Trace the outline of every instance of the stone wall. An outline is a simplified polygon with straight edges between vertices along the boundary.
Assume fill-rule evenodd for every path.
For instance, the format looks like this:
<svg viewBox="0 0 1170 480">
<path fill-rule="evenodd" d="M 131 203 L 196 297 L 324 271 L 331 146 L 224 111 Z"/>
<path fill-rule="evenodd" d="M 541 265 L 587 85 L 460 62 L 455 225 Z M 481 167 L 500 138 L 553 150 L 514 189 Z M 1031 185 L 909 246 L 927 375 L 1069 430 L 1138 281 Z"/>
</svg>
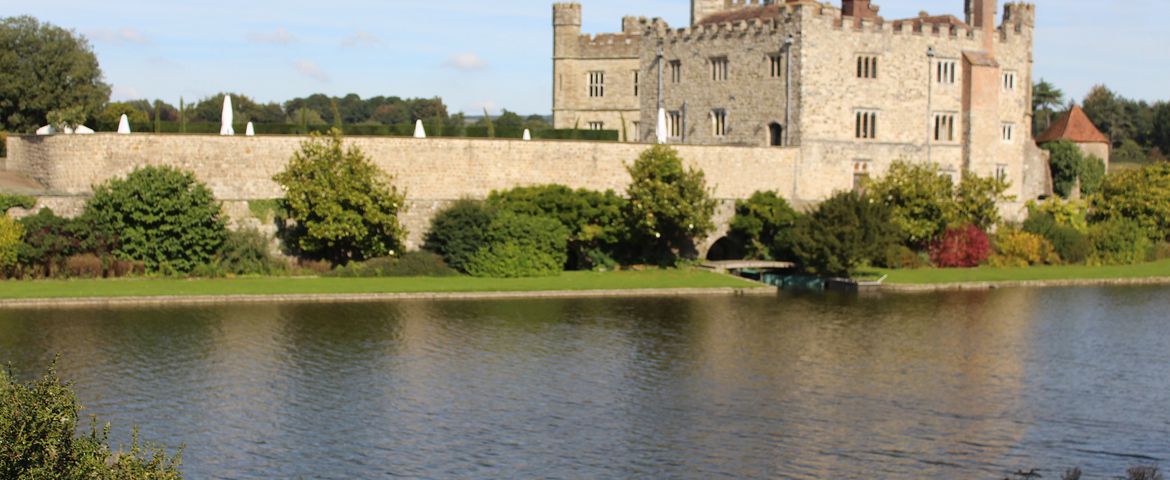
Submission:
<svg viewBox="0 0 1170 480">
<path fill-rule="evenodd" d="M 47 189 L 40 202 L 65 214 L 76 214 L 94 185 L 147 165 L 167 165 L 189 170 L 209 186 L 234 219 L 249 221 L 247 201 L 278 198 L 283 194 L 271 177 L 281 171 L 304 138 L 293 136 L 226 137 L 196 135 L 100 134 L 85 136 L 30 136 L 10 138 L 8 169 L 40 183 Z M 410 231 L 409 246 L 418 246 L 432 215 L 450 202 L 464 197 L 483 198 L 490 192 L 524 185 L 561 184 L 571 187 L 623 192 L 630 179 L 624 165 L 632 163 L 647 145 L 602 142 L 536 141 L 440 138 L 350 137 L 346 141 L 362 149 L 379 167 L 395 177 L 395 185 L 406 193 L 409 210 L 403 221 Z M 719 146 L 676 146 L 686 163 L 704 172 L 717 200 L 747 199 L 754 191 L 772 189 L 789 196 L 796 177 L 799 153 L 796 149 Z"/>
</svg>

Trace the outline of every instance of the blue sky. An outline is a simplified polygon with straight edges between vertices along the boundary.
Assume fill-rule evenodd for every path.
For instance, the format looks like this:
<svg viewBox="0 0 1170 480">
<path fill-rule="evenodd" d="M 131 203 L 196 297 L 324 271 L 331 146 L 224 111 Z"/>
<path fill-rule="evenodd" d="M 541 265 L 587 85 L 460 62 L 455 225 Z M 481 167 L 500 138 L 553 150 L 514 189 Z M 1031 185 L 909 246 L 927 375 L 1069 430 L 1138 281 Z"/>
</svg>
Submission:
<svg viewBox="0 0 1170 480">
<path fill-rule="evenodd" d="M 91 40 L 116 99 L 160 98 L 177 104 L 180 95 L 191 101 L 221 91 L 237 91 L 263 101 L 279 101 L 312 93 L 442 97 L 453 111 L 477 113 L 485 106 L 494 112 L 501 107 L 524 113 L 548 113 L 551 101 L 551 0 L 316 0 L 186 1 L 162 0 L 46 1 L 0 0 L 2 16 L 26 14 L 82 33 Z M 1170 98 L 1164 79 L 1170 78 L 1170 31 L 1157 25 L 1166 0 L 1036 0 L 1039 18 L 1034 71 L 1078 99 L 1094 84 L 1104 83 L 1128 97 L 1160 101 Z M 658 16 L 679 27 L 688 22 L 688 0 L 582 0 L 586 32 L 617 31 L 622 15 Z M 922 10 L 961 15 L 963 0 L 877 0 L 885 18 L 912 17 Z"/>
</svg>

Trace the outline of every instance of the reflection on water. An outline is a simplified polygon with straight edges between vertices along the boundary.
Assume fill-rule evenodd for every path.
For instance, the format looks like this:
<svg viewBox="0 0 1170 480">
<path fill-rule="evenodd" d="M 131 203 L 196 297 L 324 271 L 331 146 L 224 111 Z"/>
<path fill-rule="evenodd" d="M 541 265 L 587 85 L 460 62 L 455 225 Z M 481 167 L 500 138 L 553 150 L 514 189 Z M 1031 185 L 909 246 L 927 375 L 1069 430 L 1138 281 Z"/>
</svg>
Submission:
<svg viewBox="0 0 1170 480">
<path fill-rule="evenodd" d="M 192 478 L 549 477 L 592 478 L 999 478 L 1020 468 L 1081 466 L 1092 476 L 1115 475 L 1131 464 L 1170 462 L 1170 298 L 1164 290 L 1083 288 L 881 296 L 788 294 L 763 298 L 587 299 L 515 301 L 423 301 L 359 304 L 238 305 L 159 308 L 0 310 L 0 358 L 24 378 L 38 374 L 58 352 L 62 377 L 72 380 L 87 411 L 115 424 L 117 438 L 128 439 L 130 426 L 139 424 L 145 437 L 172 446 L 186 445 L 183 470 Z"/>
</svg>

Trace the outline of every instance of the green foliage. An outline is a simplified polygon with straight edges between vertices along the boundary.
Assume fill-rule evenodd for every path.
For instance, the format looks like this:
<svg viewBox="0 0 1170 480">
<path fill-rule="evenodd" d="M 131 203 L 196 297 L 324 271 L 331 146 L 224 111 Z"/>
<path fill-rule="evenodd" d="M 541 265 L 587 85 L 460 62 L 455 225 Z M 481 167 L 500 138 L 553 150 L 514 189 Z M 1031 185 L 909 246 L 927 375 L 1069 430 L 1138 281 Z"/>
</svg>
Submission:
<svg viewBox="0 0 1170 480">
<path fill-rule="evenodd" d="M 288 214 L 281 210 L 281 199 L 264 199 L 262 200 L 251 200 L 247 201 L 250 214 L 255 218 L 265 223 L 273 222 L 276 218 Z"/>
<path fill-rule="evenodd" d="M 1134 122 L 1135 118 L 1128 113 L 1126 106 L 1127 100 L 1119 96 L 1103 85 L 1095 85 L 1082 101 L 1084 111 L 1097 127 L 1109 137 L 1111 141 L 1120 143 L 1124 138 L 1134 138 L 1137 133 Z"/>
<path fill-rule="evenodd" d="M 6 131 L 0 131 L 0 158 L 5 158 L 7 155 L 7 149 L 6 151 L 8 135 Z"/>
<path fill-rule="evenodd" d="M 501 109 L 501 115 L 493 121 L 494 125 L 501 128 L 509 128 L 524 129 L 524 120 L 517 113 L 509 111 L 506 109 Z M 486 120 L 489 117 L 485 117 Z"/>
<path fill-rule="evenodd" d="M 1032 233 L 1010 229 L 999 232 L 994 239 L 995 254 L 990 258 L 990 265 L 997 267 L 1023 267 L 1035 265 L 1052 265 L 1060 263 L 1060 258 L 1051 242 L 1042 236 Z"/>
<path fill-rule="evenodd" d="M 227 235 L 221 208 L 208 187 L 195 179 L 192 173 L 169 167 L 145 167 L 132 172 L 125 178 L 114 178 L 95 188 L 93 197 L 87 202 L 82 220 L 93 226 L 97 237 L 117 238 L 113 251 L 118 257 L 144 262 L 151 272 L 174 273 L 186 273 L 210 261 L 222 246 Z"/>
<path fill-rule="evenodd" d="M 273 177 L 283 188 L 286 195 L 280 204 L 293 220 L 280 222 L 286 246 L 294 252 L 313 259 L 323 259 L 339 264 L 394 254 L 401 251 L 405 232 L 398 220 L 399 213 L 404 210 L 404 196 L 391 183 L 392 179 L 371 162 L 361 150 L 353 146 L 345 149 L 340 131 L 334 130 L 329 137 L 315 135 L 303 143 L 283 172 Z"/>
<path fill-rule="evenodd" d="M 485 233 L 485 241 L 470 258 L 466 266 L 468 273 L 474 276 L 503 278 L 552 276 L 560 273 L 567 260 L 566 254 L 568 231 L 559 221 L 551 218 L 515 214 L 510 212 L 500 212 L 494 216 Z"/>
<path fill-rule="evenodd" d="M 782 245 L 777 248 L 791 248 L 802 267 L 811 273 L 827 276 L 850 276 L 862 265 L 876 263 L 882 259 L 890 246 L 896 244 L 902 236 L 894 219 L 893 210 L 885 203 L 857 192 L 845 192 L 837 194 L 820 204 L 815 210 L 804 216 L 798 217 L 791 234 L 785 241 L 790 242 L 789 246 Z"/>
<path fill-rule="evenodd" d="M 441 256 L 448 265 L 466 273 L 471 258 L 481 246 L 486 243 L 486 233 L 494 215 L 493 211 L 482 202 L 468 199 L 457 201 L 449 207 L 441 211 L 433 218 L 430 230 L 426 236 L 424 248 Z"/>
<path fill-rule="evenodd" d="M 1046 81 L 1042 79 L 1033 86 L 1033 110 L 1035 113 L 1035 119 L 1033 137 L 1037 137 L 1050 127 L 1056 108 L 1060 108 L 1064 103 L 1064 95 L 1062 91 Z"/>
<path fill-rule="evenodd" d="M 36 276 L 50 277 L 63 268 L 65 260 L 70 256 L 80 252 L 82 244 L 78 234 L 77 222 L 57 215 L 50 209 L 44 207 L 37 214 L 25 217 L 20 220 L 24 230 L 23 241 L 20 250 L 19 263 L 27 268 L 37 270 Z"/>
<path fill-rule="evenodd" d="M 485 106 L 484 111 L 483 121 L 485 122 L 485 126 L 487 130 L 487 138 L 495 138 L 495 126 L 490 115 Z"/>
<path fill-rule="evenodd" d="M 757 191 L 747 200 L 736 201 L 735 214 L 730 223 L 730 234 L 740 244 L 746 246 L 745 257 L 756 259 L 778 259 L 785 253 L 774 250 L 776 244 L 775 239 L 783 229 L 791 228 L 799 215 L 788 203 L 787 201 L 774 191 Z"/>
<path fill-rule="evenodd" d="M 0 273 L 6 272 L 16 266 L 23 236 L 24 230 L 22 226 L 10 217 L 4 214 L 0 213 Z"/>
<path fill-rule="evenodd" d="M 1076 264 L 1085 262 L 1091 254 L 1092 247 L 1088 238 L 1088 224 L 1086 220 L 1087 203 L 1080 201 L 1061 201 L 1053 199 L 1040 204 L 1028 203 L 1029 215 L 1023 225 L 1023 231 L 1041 236 L 1050 242 L 1059 256 L 1065 263 Z"/>
<path fill-rule="evenodd" d="M 1137 222 L 1149 238 L 1160 241 L 1170 238 L 1170 164 L 1160 163 L 1139 169 L 1121 172 L 1109 175 L 1104 182 L 1101 193 L 1093 198 L 1092 203 L 1095 219 L 1112 220 L 1131 219 Z"/>
<path fill-rule="evenodd" d="M 1094 195 L 1100 192 L 1103 183 L 1106 175 L 1106 166 L 1103 160 L 1093 155 L 1088 155 L 1083 160 L 1080 177 L 1081 181 L 1081 194 L 1089 196 Z"/>
<path fill-rule="evenodd" d="M 273 256 L 271 249 L 271 239 L 260 231 L 252 228 L 247 228 L 229 232 L 223 247 L 215 262 L 217 269 L 227 274 L 236 275 L 270 275 L 283 272 L 287 265 Z"/>
<path fill-rule="evenodd" d="M 13 195 L 0 193 L 0 214 L 4 214 L 9 210 L 17 207 L 26 209 L 30 209 L 34 207 L 36 203 L 36 198 L 31 196 L 23 195 Z"/>
<path fill-rule="evenodd" d="M 141 110 L 134 104 L 127 102 L 111 102 L 95 115 L 95 119 L 94 129 L 101 131 L 115 131 L 118 127 L 122 115 L 127 115 L 132 130 L 139 128 L 147 124 L 150 120 L 147 113 Z"/>
<path fill-rule="evenodd" d="M 1089 237 L 1092 247 L 1092 253 L 1089 259 L 1091 265 L 1106 265 L 1135 264 L 1145 260 L 1152 243 L 1139 223 L 1129 219 L 1112 219 L 1095 224 L 1090 228 Z"/>
<path fill-rule="evenodd" d="M 68 30 L 41 23 L 30 16 L 0 18 L 0 130 L 30 133 L 45 123 L 52 111 L 67 112 L 85 118 L 96 114 L 109 97 L 110 86 L 102 82 L 102 73 L 91 47 L 85 39 Z"/>
<path fill-rule="evenodd" d="M 1029 212 L 1029 220 L 1025 222 L 1025 230 L 1043 234 L 1043 232 L 1031 230 L 1026 227 L 1027 223 L 1034 217 L 1038 219 L 1046 215 L 1054 222 L 1071 227 L 1081 232 L 1088 232 L 1088 221 L 1089 203 L 1084 200 L 1069 200 L 1049 199 L 1042 202 L 1030 202 L 1026 205 Z"/>
<path fill-rule="evenodd" d="M 109 425 L 99 430 L 95 420 L 88 435 L 77 435 L 80 408 L 70 386 L 61 382 L 52 366 L 42 379 L 26 384 L 17 384 L 6 371 L 0 370 L 0 478 L 10 479 L 117 480 L 180 480 L 180 455 L 170 456 L 163 449 L 141 445 L 136 431 L 129 451 L 117 452 L 108 444 Z"/>
<path fill-rule="evenodd" d="M 963 176 L 963 180 L 956 190 L 953 210 L 950 221 L 950 225 L 973 225 L 986 232 L 1001 221 L 998 205 L 1001 202 L 1014 200 L 1014 196 L 1009 196 L 1005 193 L 1011 185 L 1005 180 L 999 180 L 989 177 L 980 177 L 972 172 L 966 171 Z"/>
<path fill-rule="evenodd" d="M 921 268 L 929 264 L 922 255 L 906 246 L 901 244 L 891 244 L 886 249 L 883 258 L 875 259 L 879 266 L 886 268 L 904 270 Z"/>
<path fill-rule="evenodd" d="M 425 251 L 408 252 L 399 258 L 389 257 L 383 257 L 372 259 L 362 262 L 354 262 L 346 266 L 337 268 L 326 276 L 345 277 L 445 277 L 458 275 L 457 271 L 449 267 L 440 256 L 434 253 Z"/>
<path fill-rule="evenodd" d="M 870 197 L 889 205 L 892 209 L 892 220 L 904 235 L 903 242 L 913 247 L 923 247 L 943 233 L 952 222 L 954 215 L 954 187 L 949 177 L 940 173 L 938 165 L 895 161 L 885 175 L 865 187 Z M 979 212 L 977 202 L 971 202 L 972 215 Z"/>
<path fill-rule="evenodd" d="M 1151 162 L 1145 149 L 1133 139 L 1126 139 L 1120 146 L 1111 152 L 1111 163 L 1143 164 Z M 1170 117 L 1166 119 L 1170 122 Z"/>
<path fill-rule="evenodd" d="M 1079 147 L 1073 143 L 1066 140 L 1062 140 L 1044 144 L 1043 148 L 1050 152 L 1050 162 L 1055 193 L 1064 198 L 1069 198 L 1073 193 L 1082 174 L 1085 162 L 1083 153 Z"/>
<path fill-rule="evenodd" d="M 612 191 L 600 192 L 583 189 L 575 191 L 562 185 L 544 185 L 542 186 L 518 187 L 504 192 L 492 192 L 487 199 L 487 205 L 493 209 L 527 215 L 549 217 L 557 220 L 569 231 L 568 248 L 568 268 L 573 270 L 600 268 L 612 264 L 612 258 L 626 235 L 622 212 L 627 202 Z"/>
<path fill-rule="evenodd" d="M 705 235 L 714 229 L 713 216 L 716 203 L 707 187 L 704 172 L 693 169 L 685 169 L 677 151 L 665 145 L 655 145 L 642 153 L 633 165 L 626 167 L 633 180 L 627 189 L 628 202 L 625 214 L 630 230 L 631 246 L 642 260 L 664 264 L 672 264 L 681 259 L 695 256 L 694 239 Z"/>
</svg>

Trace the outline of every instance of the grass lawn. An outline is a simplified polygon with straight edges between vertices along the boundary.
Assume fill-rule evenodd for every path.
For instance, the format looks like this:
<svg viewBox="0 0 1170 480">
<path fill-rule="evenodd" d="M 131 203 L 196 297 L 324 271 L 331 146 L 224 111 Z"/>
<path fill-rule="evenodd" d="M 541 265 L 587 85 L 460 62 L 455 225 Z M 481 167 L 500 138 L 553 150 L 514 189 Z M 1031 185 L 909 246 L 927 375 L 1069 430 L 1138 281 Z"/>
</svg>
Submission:
<svg viewBox="0 0 1170 480">
<path fill-rule="evenodd" d="M 1163 260 L 1158 262 L 1135 265 L 1093 267 L 1079 265 L 1012 268 L 1001 268 L 983 267 L 972 269 L 935 269 L 931 268 L 914 270 L 874 270 L 878 276 L 887 275 L 886 283 L 901 284 L 935 284 L 969 282 L 1024 281 L 1047 280 L 1114 279 L 1163 277 L 1170 277 L 1170 260 Z"/>
<path fill-rule="evenodd" d="M 0 299 L 35 299 L 113 297 L 261 295 L 415 293 L 550 291 L 564 291 L 727 287 L 746 288 L 761 286 L 756 283 L 724 275 L 699 270 L 681 269 L 613 272 L 566 272 L 558 277 L 503 279 L 465 277 L 355 278 L 297 278 L 275 277 L 225 279 L 155 279 L 0 281 Z"/>
</svg>

